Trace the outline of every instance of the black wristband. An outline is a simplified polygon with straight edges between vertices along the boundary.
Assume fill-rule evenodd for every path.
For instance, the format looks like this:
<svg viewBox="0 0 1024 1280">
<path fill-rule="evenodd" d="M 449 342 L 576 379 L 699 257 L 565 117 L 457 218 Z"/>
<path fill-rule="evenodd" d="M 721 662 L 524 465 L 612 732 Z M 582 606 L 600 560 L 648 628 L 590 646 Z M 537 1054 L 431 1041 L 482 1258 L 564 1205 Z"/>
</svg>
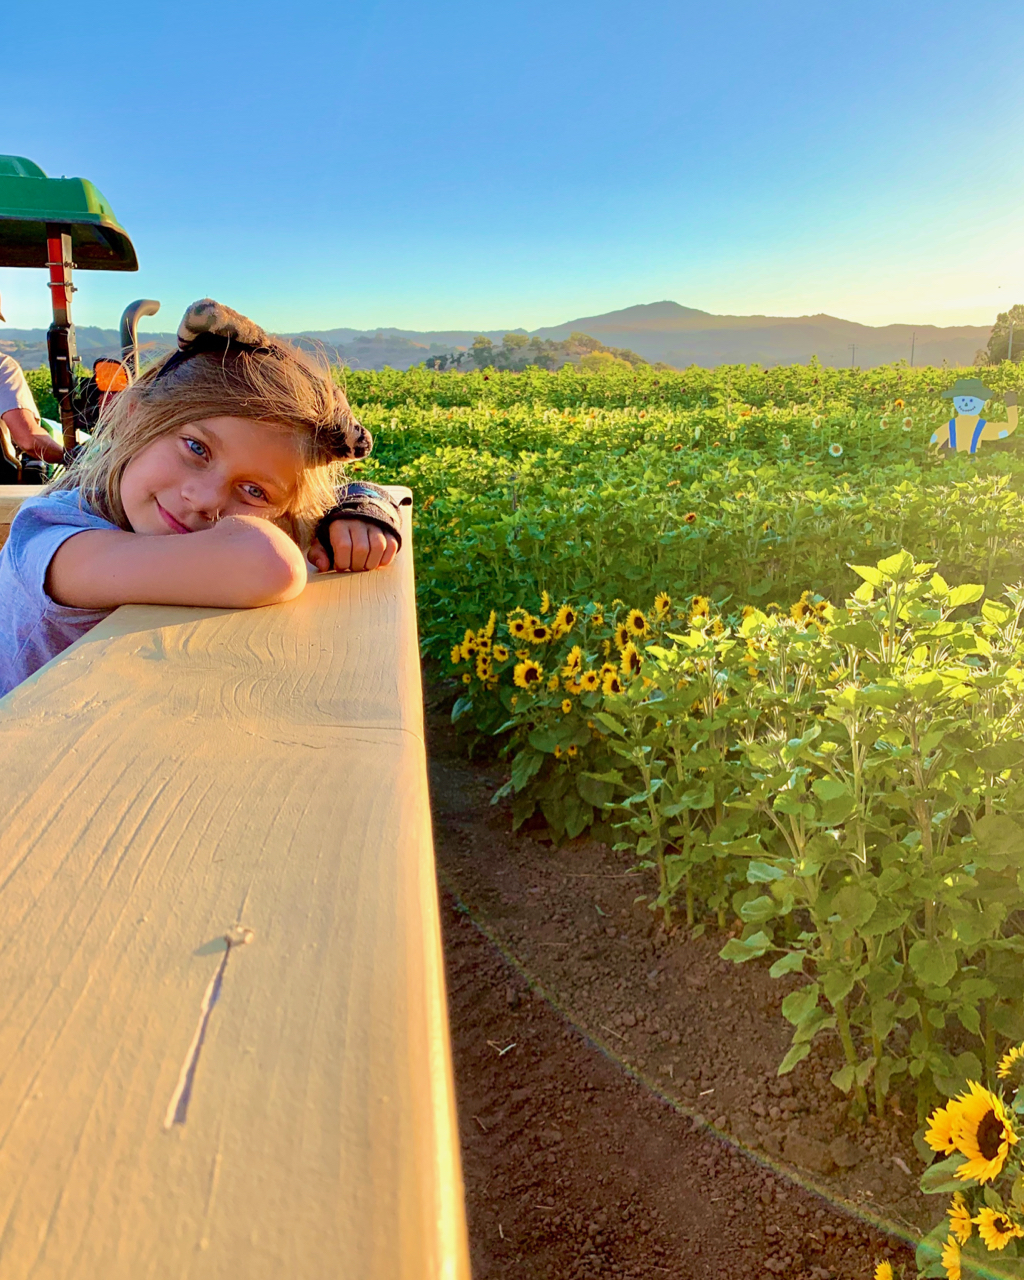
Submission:
<svg viewBox="0 0 1024 1280">
<path fill-rule="evenodd" d="M 400 507 L 382 487 L 366 482 L 355 482 L 338 490 L 337 503 L 318 522 L 315 535 L 328 556 L 332 569 L 334 565 L 334 556 L 329 534 L 329 525 L 336 519 L 358 519 L 375 525 L 396 538 L 400 550 L 402 542 L 401 516 Z M 407 499 L 400 505 L 408 505 L 411 500 Z"/>
</svg>

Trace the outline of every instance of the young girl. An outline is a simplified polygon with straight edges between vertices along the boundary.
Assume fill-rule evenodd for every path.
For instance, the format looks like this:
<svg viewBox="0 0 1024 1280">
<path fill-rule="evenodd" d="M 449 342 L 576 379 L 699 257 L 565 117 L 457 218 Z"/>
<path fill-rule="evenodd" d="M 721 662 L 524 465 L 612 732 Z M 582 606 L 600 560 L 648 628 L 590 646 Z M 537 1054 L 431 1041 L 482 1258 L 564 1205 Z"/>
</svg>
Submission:
<svg viewBox="0 0 1024 1280">
<path fill-rule="evenodd" d="M 339 568 L 360 567 L 358 551 L 343 565 L 342 547 L 357 547 L 360 530 L 367 530 L 385 547 L 362 557 L 366 566 L 387 563 L 397 551 L 400 525 L 385 493 L 364 485 L 338 507 L 335 489 L 340 461 L 367 456 L 373 444 L 328 373 L 239 314 L 208 299 L 190 306 L 178 331 L 179 350 L 149 370 L 105 407 L 100 429 L 81 457 L 42 495 L 22 503 L 0 557 L 0 697 L 124 603 L 153 603 L 247 608 L 289 600 L 301 592 L 308 578 L 303 545 L 317 569 L 331 568 L 333 548 Z M 348 526 L 357 536 L 337 536 L 332 520 L 349 517 L 369 523 Z"/>
</svg>

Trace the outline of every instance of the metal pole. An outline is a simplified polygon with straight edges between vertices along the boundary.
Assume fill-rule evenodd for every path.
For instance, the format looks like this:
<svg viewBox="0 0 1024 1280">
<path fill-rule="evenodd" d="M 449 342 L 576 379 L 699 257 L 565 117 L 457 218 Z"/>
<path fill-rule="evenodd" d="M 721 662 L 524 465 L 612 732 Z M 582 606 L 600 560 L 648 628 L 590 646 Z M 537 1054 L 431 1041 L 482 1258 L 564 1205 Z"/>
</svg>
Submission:
<svg viewBox="0 0 1024 1280">
<path fill-rule="evenodd" d="M 1008 344 L 1007 361 L 1012 360 L 1012 347 L 1013 339 L 1014 323 L 1011 319 L 1009 323 Z"/>
<path fill-rule="evenodd" d="M 139 299 L 129 305 L 122 314 L 120 325 L 120 337 L 123 360 L 128 368 L 129 376 L 132 380 L 138 377 L 140 362 L 137 333 L 139 320 L 144 316 L 156 315 L 160 308 L 160 302 L 150 299 Z"/>
<path fill-rule="evenodd" d="M 912 335 L 912 345 L 910 363 L 910 367 L 914 367 L 915 350 L 916 338 L 916 331 L 914 331 Z"/>
<path fill-rule="evenodd" d="M 71 300 L 74 289 L 72 282 L 72 240 L 70 232 L 59 226 L 47 225 L 47 236 L 49 283 L 51 294 L 53 321 L 48 331 L 47 342 L 53 393 L 58 402 L 62 428 L 63 447 L 67 456 L 71 454 L 77 442 L 75 413 L 73 404 L 74 370 L 77 359 L 77 351 L 74 326 L 71 319 Z"/>
</svg>

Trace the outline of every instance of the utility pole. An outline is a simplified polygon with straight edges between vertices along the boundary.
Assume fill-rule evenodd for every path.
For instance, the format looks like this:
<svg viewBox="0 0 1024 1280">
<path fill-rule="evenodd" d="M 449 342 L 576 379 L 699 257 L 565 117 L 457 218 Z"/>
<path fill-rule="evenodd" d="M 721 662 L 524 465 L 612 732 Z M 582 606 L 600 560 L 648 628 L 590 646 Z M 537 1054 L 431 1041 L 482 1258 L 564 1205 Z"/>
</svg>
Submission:
<svg viewBox="0 0 1024 1280">
<path fill-rule="evenodd" d="M 851 368 L 853 368 L 855 364 L 856 347 L 857 343 L 852 343 L 848 345 L 851 352 Z"/>
<path fill-rule="evenodd" d="M 912 334 L 912 344 L 910 362 L 910 367 L 914 367 L 916 336 L 916 330 Z"/>
<path fill-rule="evenodd" d="M 1010 320 L 1009 325 L 1008 344 L 1007 361 L 1012 360 L 1012 347 L 1013 341 L 1014 321 Z"/>
</svg>

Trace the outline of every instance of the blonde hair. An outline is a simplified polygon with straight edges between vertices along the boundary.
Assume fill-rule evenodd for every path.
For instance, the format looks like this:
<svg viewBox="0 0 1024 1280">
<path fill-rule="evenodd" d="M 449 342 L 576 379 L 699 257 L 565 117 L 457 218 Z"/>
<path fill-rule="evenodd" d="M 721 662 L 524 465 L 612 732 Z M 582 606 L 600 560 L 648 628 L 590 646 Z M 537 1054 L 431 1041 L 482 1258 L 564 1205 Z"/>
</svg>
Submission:
<svg viewBox="0 0 1024 1280">
<path fill-rule="evenodd" d="M 293 522 L 289 531 L 301 544 L 307 544 L 318 519 L 336 502 L 335 487 L 344 480 L 341 459 L 366 456 L 373 440 L 355 419 L 343 393 L 335 385 L 326 362 L 316 362 L 288 344 L 269 339 L 257 348 L 224 342 L 218 350 L 179 351 L 149 368 L 128 388 L 108 400 L 91 441 L 77 461 L 50 486 L 50 490 L 78 490 L 84 503 L 122 529 L 131 530 L 120 498 L 120 481 L 130 460 L 152 442 L 193 422 L 221 416 L 238 417 L 288 431 L 297 440 L 304 463 L 295 494 L 286 514 Z"/>
</svg>

